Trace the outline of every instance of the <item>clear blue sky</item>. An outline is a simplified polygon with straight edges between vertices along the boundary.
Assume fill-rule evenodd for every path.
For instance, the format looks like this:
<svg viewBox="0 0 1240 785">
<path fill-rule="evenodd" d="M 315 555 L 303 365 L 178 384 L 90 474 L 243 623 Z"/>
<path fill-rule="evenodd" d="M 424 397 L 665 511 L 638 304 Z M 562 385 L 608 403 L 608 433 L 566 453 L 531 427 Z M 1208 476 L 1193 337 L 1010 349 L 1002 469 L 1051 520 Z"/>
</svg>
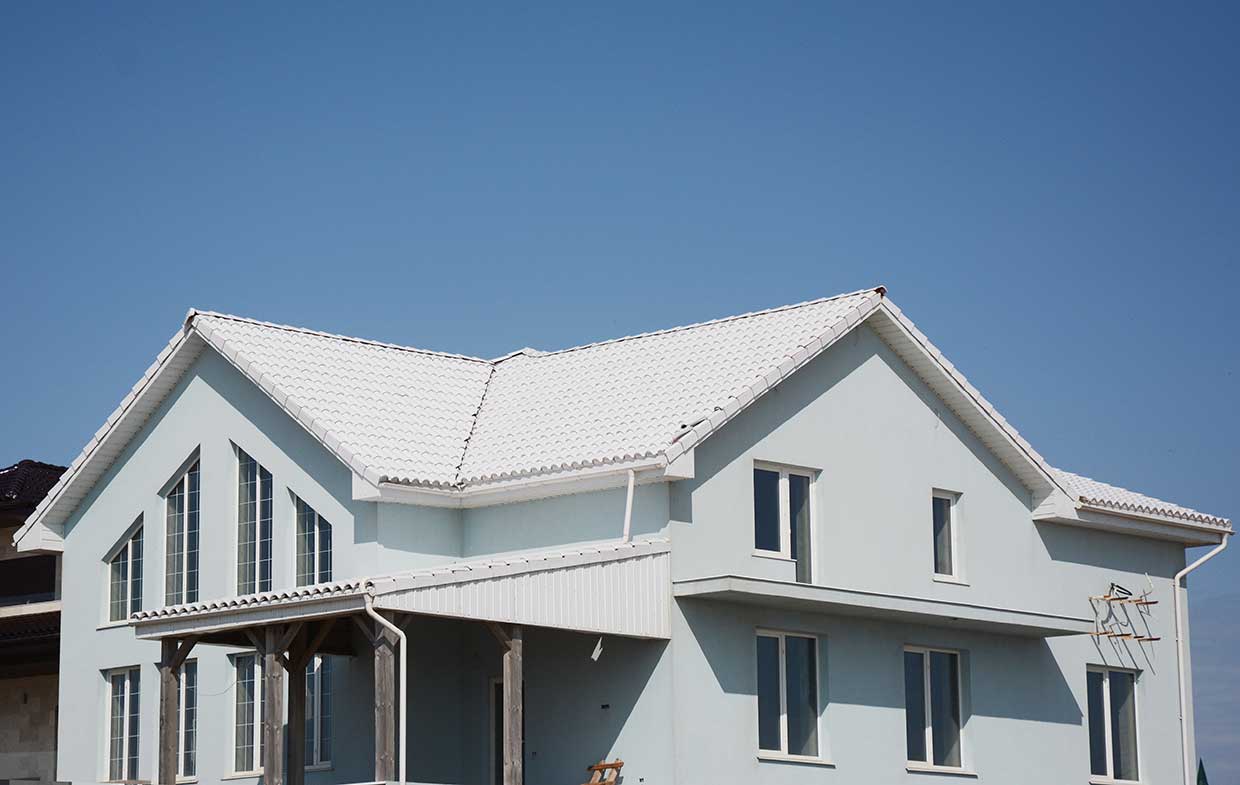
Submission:
<svg viewBox="0 0 1240 785">
<path fill-rule="evenodd" d="M 29 456 L 67 463 L 137 379 L 192 305 L 442 350 L 493 356 L 523 345 L 551 348 L 883 284 L 903 308 L 1044 455 L 1057 465 L 1229 517 L 1240 517 L 1240 408 L 1236 404 L 1240 227 L 1240 7 L 1235 4 L 1047 3 L 1028 8 L 958 2 L 736 7 L 411 4 L 4 4 L 0 11 L 0 274 L 5 321 L 0 463 Z M 1240 547 L 1193 579 L 1194 594 L 1210 598 L 1240 591 Z"/>
</svg>

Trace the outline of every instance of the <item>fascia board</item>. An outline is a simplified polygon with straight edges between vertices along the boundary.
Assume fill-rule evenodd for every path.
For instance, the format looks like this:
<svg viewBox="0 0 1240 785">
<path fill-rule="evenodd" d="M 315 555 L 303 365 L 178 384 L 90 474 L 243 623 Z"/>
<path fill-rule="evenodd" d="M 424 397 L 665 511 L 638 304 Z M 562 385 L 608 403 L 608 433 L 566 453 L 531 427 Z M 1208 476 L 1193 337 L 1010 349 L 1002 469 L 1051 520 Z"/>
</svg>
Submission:
<svg viewBox="0 0 1240 785">
<path fill-rule="evenodd" d="M 1073 512 L 1057 511 L 1034 516 L 1034 521 L 1039 522 L 1081 527 L 1155 539 L 1175 541 L 1190 546 L 1218 544 L 1231 531 L 1166 517 L 1133 515 L 1104 508 L 1081 506 Z"/>
</svg>

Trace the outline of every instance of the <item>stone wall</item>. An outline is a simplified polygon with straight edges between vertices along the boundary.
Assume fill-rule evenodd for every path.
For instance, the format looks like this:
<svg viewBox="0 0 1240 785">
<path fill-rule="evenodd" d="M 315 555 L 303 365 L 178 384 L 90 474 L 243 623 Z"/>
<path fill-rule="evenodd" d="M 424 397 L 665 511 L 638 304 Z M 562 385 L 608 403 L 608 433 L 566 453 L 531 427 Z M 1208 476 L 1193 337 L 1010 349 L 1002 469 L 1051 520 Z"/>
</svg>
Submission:
<svg viewBox="0 0 1240 785">
<path fill-rule="evenodd" d="M 0 679 L 0 780 L 55 780 L 56 727 L 58 696 L 58 677 L 53 675 Z"/>
</svg>

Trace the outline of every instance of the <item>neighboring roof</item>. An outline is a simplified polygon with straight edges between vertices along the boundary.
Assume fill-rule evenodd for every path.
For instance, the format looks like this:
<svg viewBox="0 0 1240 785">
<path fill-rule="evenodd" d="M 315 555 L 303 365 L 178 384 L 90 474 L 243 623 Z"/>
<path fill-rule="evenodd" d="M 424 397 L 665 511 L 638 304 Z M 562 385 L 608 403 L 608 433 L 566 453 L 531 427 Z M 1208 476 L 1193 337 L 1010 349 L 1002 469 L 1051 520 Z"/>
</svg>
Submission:
<svg viewBox="0 0 1240 785">
<path fill-rule="evenodd" d="M 1059 469 L 1054 469 L 1063 485 L 1075 499 L 1085 505 L 1126 513 L 1164 517 L 1191 523 L 1199 523 L 1226 529 L 1231 527 L 1228 519 L 1199 512 L 1195 510 Z"/>
<path fill-rule="evenodd" d="M 46 495 L 65 471 L 67 467 L 26 459 L 7 467 L 0 468 L 0 511 L 28 508 L 32 510 Z"/>
<path fill-rule="evenodd" d="M 18 536 L 37 521 L 52 528 L 64 521 L 207 344 L 222 354 L 352 470 L 372 484 L 394 483 L 454 494 L 471 493 L 504 483 L 534 481 L 600 468 L 672 462 L 861 323 L 867 321 L 1034 494 L 1035 500 L 1070 497 L 1064 474 L 1054 470 L 878 288 L 552 352 L 525 349 L 491 360 L 425 351 L 209 312 L 191 311 L 177 335 L 83 451 Z M 1222 520 L 1197 513 L 1193 523 Z"/>
</svg>

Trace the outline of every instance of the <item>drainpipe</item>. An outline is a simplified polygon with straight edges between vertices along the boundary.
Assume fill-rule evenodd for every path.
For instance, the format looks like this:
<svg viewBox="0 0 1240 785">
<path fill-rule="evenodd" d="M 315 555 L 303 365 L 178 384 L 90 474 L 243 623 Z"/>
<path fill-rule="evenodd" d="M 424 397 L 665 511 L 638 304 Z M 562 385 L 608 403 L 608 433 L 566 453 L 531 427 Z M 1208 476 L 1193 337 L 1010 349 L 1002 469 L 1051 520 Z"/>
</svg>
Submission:
<svg viewBox="0 0 1240 785">
<path fill-rule="evenodd" d="M 377 613 L 373 607 L 373 596 L 370 592 L 363 595 L 366 614 L 373 618 L 381 625 L 398 636 L 400 643 L 400 669 L 401 675 L 399 703 L 399 729 L 400 729 L 398 750 L 399 760 L 399 785 L 404 785 L 406 781 L 406 747 L 407 727 L 406 720 L 407 698 L 407 641 L 405 633 L 397 626 Z"/>
<path fill-rule="evenodd" d="M 628 477 L 626 503 L 623 530 L 623 542 L 627 543 L 631 541 L 631 525 L 633 501 L 635 481 L 635 470 L 629 468 Z"/>
<path fill-rule="evenodd" d="M 1177 573 L 1174 578 L 1175 614 L 1180 713 L 1184 775 L 1184 785 L 1193 785 L 1194 768 L 1190 759 L 1187 716 L 1186 716 L 1188 701 L 1185 670 L 1185 645 L 1183 626 L 1183 616 L 1187 611 L 1187 607 L 1181 612 L 1181 598 L 1185 592 L 1181 586 L 1181 580 L 1190 573 L 1224 550 L 1227 546 L 1231 532 L 1225 532 L 1219 545 Z"/>
</svg>

